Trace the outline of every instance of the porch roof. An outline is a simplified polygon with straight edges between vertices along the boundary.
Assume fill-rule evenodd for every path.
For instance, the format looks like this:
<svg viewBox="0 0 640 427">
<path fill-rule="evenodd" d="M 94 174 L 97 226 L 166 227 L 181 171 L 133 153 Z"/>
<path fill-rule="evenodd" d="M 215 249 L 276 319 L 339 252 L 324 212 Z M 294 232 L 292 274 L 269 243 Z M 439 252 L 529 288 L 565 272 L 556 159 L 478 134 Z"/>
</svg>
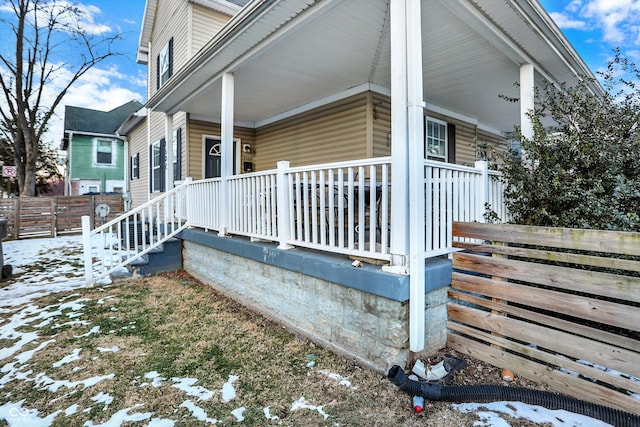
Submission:
<svg viewBox="0 0 640 427">
<path fill-rule="evenodd" d="M 147 102 L 153 110 L 171 114 L 181 111 L 216 122 L 220 118 L 221 74 L 231 71 L 235 77 L 235 121 L 246 126 L 259 127 L 309 105 L 367 89 L 389 94 L 391 73 L 388 0 L 254 0 L 248 4 Z M 422 3 L 424 97 L 428 106 L 438 111 L 452 113 L 493 131 L 511 131 L 520 119 L 519 105 L 501 100 L 500 95 L 518 99 L 519 65 L 526 63 L 535 64 L 536 80 L 547 79 L 553 82 L 575 84 L 579 74 L 592 76 L 591 72 L 548 15 L 536 0 L 513 0 L 479 3 L 467 0 L 432 0 Z M 593 92 L 602 93 L 601 87 L 595 82 Z"/>
</svg>

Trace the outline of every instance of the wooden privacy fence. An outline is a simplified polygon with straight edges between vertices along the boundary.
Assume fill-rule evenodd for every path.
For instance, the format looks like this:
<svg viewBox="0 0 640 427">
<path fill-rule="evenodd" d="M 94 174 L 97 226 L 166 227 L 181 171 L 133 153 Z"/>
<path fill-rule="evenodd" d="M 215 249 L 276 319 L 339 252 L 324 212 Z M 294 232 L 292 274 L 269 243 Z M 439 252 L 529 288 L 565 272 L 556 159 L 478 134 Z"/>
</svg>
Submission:
<svg viewBox="0 0 640 427">
<path fill-rule="evenodd" d="M 508 367 L 517 374 L 548 386 L 555 391 L 640 415 L 640 233 L 469 223 L 454 223 L 453 232 L 458 241 L 453 245 L 467 250 L 453 255 L 453 273 L 448 310 L 449 347 L 499 367 Z"/>
<path fill-rule="evenodd" d="M 91 217 L 92 227 L 99 226 L 104 221 L 115 218 L 123 212 L 123 200 L 121 195 L 88 195 L 84 196 L 30 197 L 0 199 L 0 216 L 8 219 L 8 238 L 15 239 L 30 237 L 53 237 L 59 234 L 81 232 L 81 216 L 86 215 Z M 95 209 L 98 204 L 107 204 L 109 208 L 109 216 L 104 219 L 96 214 Z"/>
</svg>

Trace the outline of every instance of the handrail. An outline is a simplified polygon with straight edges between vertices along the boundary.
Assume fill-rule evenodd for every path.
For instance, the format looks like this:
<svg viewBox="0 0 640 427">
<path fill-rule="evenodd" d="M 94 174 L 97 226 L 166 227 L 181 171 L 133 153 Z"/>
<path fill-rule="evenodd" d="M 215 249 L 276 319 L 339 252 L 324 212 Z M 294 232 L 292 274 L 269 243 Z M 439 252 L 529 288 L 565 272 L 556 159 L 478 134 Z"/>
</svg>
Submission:
<svg viewBox="0 0 640 427">
<path fill-rule="evenodd" d="M 83 240 L 85 264 L 85 281 L 88 286 L 93 285 L 96 281 L 137 260 L 158 247 L 188 226 L 188 220 L 177 213 L 181 211 L 184 192 L 192 180 L 186 180 L 182 184 L 147 202 L 92 230 L 88 221 L 83 216 Z M 98 245 L 102 271 L 94 275 L 92 249 L 94 245 Z"/>
</svg>

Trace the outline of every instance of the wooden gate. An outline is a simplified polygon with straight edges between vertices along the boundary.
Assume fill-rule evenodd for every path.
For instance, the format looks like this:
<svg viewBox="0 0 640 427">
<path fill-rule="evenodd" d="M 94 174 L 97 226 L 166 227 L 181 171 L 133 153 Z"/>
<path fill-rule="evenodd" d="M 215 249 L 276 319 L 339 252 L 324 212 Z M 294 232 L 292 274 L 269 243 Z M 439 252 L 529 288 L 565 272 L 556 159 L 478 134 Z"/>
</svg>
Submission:
<svg viewBox="0 0 640 427">
<path fill-rule="evenodd" d="M 123 212 L 123 200 L 121 195 L 95 195 L 91 196 L 27 197 L 0 199 L 0 216 L 8 219 L 8 238 L 15 239 L 33 237 L 53 237 L 59 234 L 81 232 L 81 216 L 86 215 L 91 216 L 91 227 L 100 226 L 103 222 L 113 219 Z M 99 204 L 107 204 L 109 208 L 109 215 L 104 219 L 95 214 L 95 207 Z"/>
<path fill-rule="evenodd" d="M 467 250 L 453 255 L 454 270 L 448 310 L 449 322 L 448 346 L 498 367 L 508 367 L 518 375 L 546 384 L 552 389 L 578 398 L 640 414 L 640 233 L 469 223 L 455 223 L 453 227 L 455 246 Z"/>
</svg>

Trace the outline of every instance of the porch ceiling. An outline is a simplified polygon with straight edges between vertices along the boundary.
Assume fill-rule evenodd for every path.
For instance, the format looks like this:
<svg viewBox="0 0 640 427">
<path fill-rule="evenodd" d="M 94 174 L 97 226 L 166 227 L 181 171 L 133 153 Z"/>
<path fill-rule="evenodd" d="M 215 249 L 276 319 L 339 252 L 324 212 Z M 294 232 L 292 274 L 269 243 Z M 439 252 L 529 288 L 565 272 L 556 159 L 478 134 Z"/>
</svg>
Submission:
<svg viewBox="0 0 640 427">
<path fill-rule="evenodd" d="M 242 43 L 242 37 L 251 38 L 251 32 L 240 33 L 235 42 L 219 48 L 219 53 L 201 61 L 203 65 L 178 83 L 170 82 L 168 89 L 154 96 L 149 103 L 154 110 L 170 113 L 185 111 L 199 117 L 219 122 L 221 101 L 220 72 L 231 71 L 235 74 L 235 121 L 248 126 L 259 126 L 295 109 L 367 84 L 385 93 L 390 93 L 390 44 L 388 16 L 388 0 L 327 0 L 319 2 L 296 0 L 280 0 L 273 9 L 264 13 L 253 22 L 274 25 L 278 30 L 264 36 L 244 51 L 238 46 L 250 46 L 249 42 Z M 424 99 L 430 105 L 462 115 L 494 130 L 511 131 L 520 118 L 519 105 L 501 100 L 498 95 L 518 97 L 519 64 L 528 60 L 536 62 L 535 52 L 526 52 L 526 43 L 542 52 L 542 36 L 529 27 L 528 32 L 521 28 L 527 26 L 510 23 L 521 32 L 517 41 L 490 22 L 486 11 L 480 10 L 466 0 L 422 1 Z M 562 80 L 572 77 L 562 63 L 555 64 L 552 58 L 543 58 L 548 68 L 540 67 L 545 76 L 555 79 L 554 69 L 563 70 Z M 522 22 L 522 17 L 514 8 L 505 7 L 491 13 L 501 13 L 500 19 Z M 279 15 L 280 24 L 272 22 L 276 14 L 287 8 L 292 12 L 288 20 Z M 235 60 L 220 63 L 221 55 Z"/>
</svg>

